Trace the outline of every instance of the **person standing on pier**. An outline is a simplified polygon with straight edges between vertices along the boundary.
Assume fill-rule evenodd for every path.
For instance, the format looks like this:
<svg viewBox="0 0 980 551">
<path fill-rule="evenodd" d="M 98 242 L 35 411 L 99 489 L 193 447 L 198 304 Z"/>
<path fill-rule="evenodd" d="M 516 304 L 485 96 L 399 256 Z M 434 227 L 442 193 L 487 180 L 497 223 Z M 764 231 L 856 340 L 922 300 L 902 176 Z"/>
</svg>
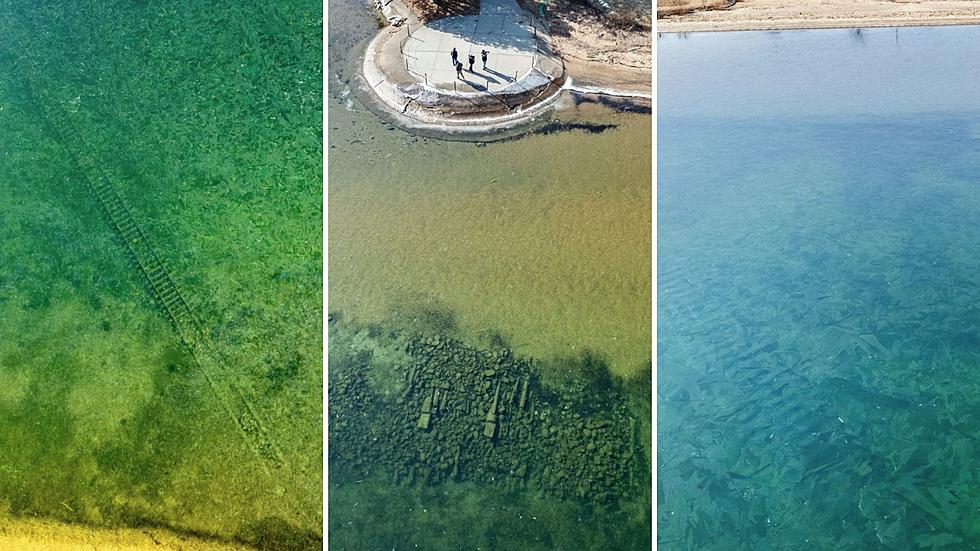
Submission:
<svg viewBox="0 0 980 551">
<path fill-rule="evenodd" d="M 469 72 L 473 73 L 473 66 L 475 62 L 475 57 L 473 54 L 469 54 L 468 57 L 469 68 Z"/>
<path fill-rule="evenodd" d="M 452 60 L 453 65 L 456 66 L 457 65 L 458 53 L 455 47 L 452 50 L 451 54 Z"/>
<path fill-rule="evenodd" d="M 457 73 L 457 77 L 461 80 L 465 80 L 463 76 L 463 66 L 462 62 L 457 61 L 455 66 Z"/>
<path fill-rule="evenodd" d="M 481 50 L 481 57 L 483 66 L 483 70 L 487 68 L 487 64 L 488 56 L 489 52 L 486 50 Z"/>
</svg>

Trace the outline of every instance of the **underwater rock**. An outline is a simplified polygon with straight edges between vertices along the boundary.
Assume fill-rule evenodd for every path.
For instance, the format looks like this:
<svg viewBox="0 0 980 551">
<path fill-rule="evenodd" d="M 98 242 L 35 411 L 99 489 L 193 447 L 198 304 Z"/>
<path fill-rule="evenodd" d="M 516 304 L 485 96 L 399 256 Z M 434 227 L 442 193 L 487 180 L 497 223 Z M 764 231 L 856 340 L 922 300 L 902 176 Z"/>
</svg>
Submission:
<svg viewBox="0 0 980 551">
<path fill-rule="evenodd" d="M 485 421 L 484 437 L 485 436 L 493 441 L 496 434 L 498 417 L 497 413 L 500 384 L 498 382 L 493 401 L 488 411 Z"/>
<path fill-rule="evenodd" d="M 427 431 L 430 424 L 433 406 L 433 400 L 434 394 L 426 397 L 424 401 L 423 401 L 421 413 L 418 420 L 417 427 Z"/>
<path fill-rule="evenodd" d="M 507 349 L 479 350 L 444 336 L 418 336 L 397 340 L 397 347 L 410 357 L 405 393 L 395 399 L 380 395 L 367 384 L 371 357 L 353 357 L 331 364 L 329 405 L 330 429 L 328 449 L 331 463 L 364 475 L 376 469 L 384 470 L 391 479 L 403 484 L 437 484 L 450 480 L 474 480 L 505 487 L 531 488 L 564 498 L 603 503 L 644 491 L 641 483 L 630 480 L 641 468 L 635 420 L 624 412 L 625 397 L 612 392 L 608 407 L 600 414 L 585 414 L 576 401 L 540 384 L 534 363 L 513 356 Z M 537 391 L 539 397 L 531 408 L 531 398 Z"/>
</svg>

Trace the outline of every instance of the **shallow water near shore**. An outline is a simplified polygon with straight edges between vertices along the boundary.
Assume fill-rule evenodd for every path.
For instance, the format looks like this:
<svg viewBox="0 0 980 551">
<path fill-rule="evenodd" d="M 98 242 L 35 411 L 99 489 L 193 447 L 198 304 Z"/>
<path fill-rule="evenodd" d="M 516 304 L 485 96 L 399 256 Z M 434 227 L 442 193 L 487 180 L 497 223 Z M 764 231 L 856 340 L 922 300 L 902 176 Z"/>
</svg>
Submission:
<svg viewBox="0 0 980 551">
<path fill-rule="evenodd" d="M 375 31 L 365 24 L 355 32 L 345 28 L 331 29 L 330 122 L 330 307 L 366 323 L 384 320 L 410 324 L 418 316 L 405 317 L 416 310 L 444 311 L 460 335 L 484 341 L 495 334 L 520 351 L 541 357 L 575 356 L 586 349 L 605 358 L 614 372 L 623 376 L 644 369 L 649 359 L 650 295 L 650 116 L 614 111 L 588 102 L 567 110 L 555 122 L 540 129 L 556 132 L 489 144 L 442 141 L 418 137 L 387 125 L 354 100 L 344 47 Z M 345 22 L 358 12 L 366 23 L 373 19 L 359 7 L 335 6 Z"/>
<path fill-rule="evenodd" d="M 420 311 L 444 317 L 444 330 L 485 342 L 496 335 L 523 353 L 552 358 L 592 351 L 606 359 L 615 373 L 625 376 L 643 369 L 649 359 L 649 230 L 649 178 L 641 172 L 650 162 L 642 153 L 649 148 L 648 117 L 626 115 L 611 123 L 621 125 L 594 136 L 579 130 L 485 146 L 418 141 L 402 132 L 378 128 L 377 139 L 344 131 L 342 115 L 330 120 L 335 130 L 332 152 L 331 220 L 331 310 L 346 313 L 365 323 L 384 321 L 421 328 Z M 542 151 L 565 151 L 567 155 L 542 155 Z"/>
<path fill-rule="evenodd" d="M 494 143 L 449 142 L 417 136 L 394 128 L 362 106 L 351 90 L 351 69 L 345 53 L 376 31 L 372 12 L 358 1 L 331 4 L 328 147 L 329 206 L 330 416 L 330 543 L 340 549 L 410 547 L 433 549 L 505 548 L 520 549 L 649 549 L 650 542 L 649 457 L 649 383 L 650 351 L 650 160 L 650 116 L 575 101 L 536 132 Z M 595 472 L 618 482 L 617 488 L 596 488 L 584 477 L 557 483 L 554 472 L 581 473 L 588 460 L 560 465 L 529 438 L 522 424 L 547 434 L 585 434 L 598 439 L 589 449 L 615 451 L 616 460 Z M 500 396 L 510 409 L 499 425 L 499 441 L 480 436 L 471 438 L 453 424 L 454 407 L 463 407 L 473 419 L 478 413 L 461 403 L 493 397 L 492 381 L 502 380 Z M 459 363 L 459 377 L 445 383 L 450 405 L 425 428 L 409 404 L 437 403 L 443 354 Z M 530 458 L 500 471 L 492 458 L 506 458 L 517 440 Z M 518 389 L 530 372 L 532 404 L 526 411 L 518 405 Z M 473 372 L 484 390 L 473 395 L 456 392 L 472 384 Z M 361 450 L 374 467 L 354 468 Z M 604 382 L 586 392 L 581 382 L 588 379 Z M 388 434 L 370 447 L 370 434 Z"/>
<path fill-rule="evenodd" d="M 658 272 L 658 536 L 662 549 L 969 549 L 980 545 L 977 426 L 980 403 L 977 337 L 979 203 L 976 198 L 976 176 L 980 171 L 980 105 L 975 94 L 980 28 L 957 27 L 662 36 L 659 41 Z"/>
<path fill-rule="evenodd" d="M 98 535 L 114 528 L 165 528 L 189 543 L 201 535 L 218 548 L 223 542 L 270 548 L 318 549 L 322 535 L 321 408 L 322 326 L 320 4 L 250 7 L 224 2 L 188 2 L 178 9 L 141 3 L 27 2 L 0 0 L 0 208 L 0 491 L 0 524 L 28 517 L 99 528 Z M 78 543 L 57 538 L 36 545 Z M 259 438 L 276 453 L 256 449 Z M 71 529 L 52 533 L 74 537 Z M 246 422 L 261 419 L 260 429 Z"/>
</svg>

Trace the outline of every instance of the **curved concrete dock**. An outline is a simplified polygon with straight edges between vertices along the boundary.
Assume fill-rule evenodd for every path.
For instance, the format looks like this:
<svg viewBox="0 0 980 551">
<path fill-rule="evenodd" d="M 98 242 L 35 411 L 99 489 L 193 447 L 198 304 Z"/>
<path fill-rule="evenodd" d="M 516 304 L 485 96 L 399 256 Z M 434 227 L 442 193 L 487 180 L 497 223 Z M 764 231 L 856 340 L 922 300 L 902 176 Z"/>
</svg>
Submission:
<svg viewBox="0 0 980 551">
<path fill-rule="evenodd" d="M 365 87 L 373 91 L 382 107 L 397 118 L 415 126 L 453 128 L 458 131 L 470 128 L 482 131 L 498 126 L 514 125 L 539 113 L 557 98 L 566 79 L 562 59 L 548 47 L 548 37 L 537 20 L 513 0 L 482 0 L 479 15 L 449 17 L 423 24 L 398 0 L 383 5 L 383 11 L 388 18 L 404 18 L 400 25 L 385 27 L 369 45 L 365 53 L 362 70 Z M 452 63 L 451 52 L 455 47 L 465 70 L 460 79 Z M 481 50 L 489 51 L 487 66 L 482 66 Z M 468 55 L 474 55 L 475 61 L 471 72 L 468 62 Z"/>
</svg>

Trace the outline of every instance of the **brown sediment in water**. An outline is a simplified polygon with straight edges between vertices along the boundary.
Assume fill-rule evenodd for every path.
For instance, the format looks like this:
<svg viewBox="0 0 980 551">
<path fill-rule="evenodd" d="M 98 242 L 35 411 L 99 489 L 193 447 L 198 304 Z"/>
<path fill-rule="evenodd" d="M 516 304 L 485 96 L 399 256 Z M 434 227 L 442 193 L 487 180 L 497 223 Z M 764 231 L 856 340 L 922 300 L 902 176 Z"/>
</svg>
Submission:
<svg viewBox="0 0 980 551">
<path fill-rule="evenodd" d="M 980 3 L 968 0 L 910 0 L 906 1 L 878 0 L 829 0 L 818 2 L 795 0 L 740 0 L 729 9 L 719 10 L 700 9 L 698 1 L 682 1 L 676 8 L 681 14 L 663 12 L 658 4 L 658 32 L 682 32 L 829 28 L 876 27 L 980 24 Z M 661 7 L 674 9 L 669 2 Z M 680 8 L 695 7 L 694 11 Z"/>
<path fill-rule="evenodd" d="M 366 145 L 332 148 L 330 203 L 330 309 L 368 323 L 389 321 L 393 312 L 411 301 L 448 310 L 462 337 L 479 339 L 489 331 L 499 331 L 519 353 L 541 358 L 568 357 L 589 349 L 607 359 L 613 372 L 623 375 L 642 370 L 650 358 L 651 291 L 650 284 L 651 209 L 649 117 L 614 113 L 594 105 L 582 105 L 583 116 L 589 120 L 603 119 L 617 126 L 595 135 L 575 131 L 535 136 L 478 148 L 470 144 L 423 143 L 411 148 L 373 141 L 369 147 L 391 152 L 384 162 L 364 162 Z M 344 125 L 345 112 L 338 111 L 331 124 Z M 404 323 L 415 329 L 415 316 L 406 316 Z M 397 141 L 398 134 L 379 136 Z"/>
</svg>

